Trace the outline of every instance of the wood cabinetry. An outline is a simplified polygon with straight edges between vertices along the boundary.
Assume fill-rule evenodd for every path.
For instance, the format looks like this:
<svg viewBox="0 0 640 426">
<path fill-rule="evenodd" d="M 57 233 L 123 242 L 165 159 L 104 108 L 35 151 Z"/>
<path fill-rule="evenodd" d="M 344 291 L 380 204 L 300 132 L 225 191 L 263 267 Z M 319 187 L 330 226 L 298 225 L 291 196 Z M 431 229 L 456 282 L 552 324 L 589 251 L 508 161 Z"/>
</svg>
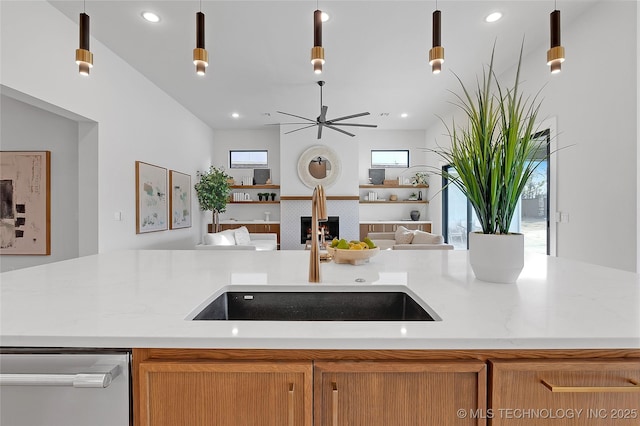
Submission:
<svg viewBox="0 0 640 426">
<path fill-rule="evenodd" d="M 492 426 L 558 426 L 635 425 L 640 424 L 640 360 L 492 360 L 492 393 L 490 403 Z"/>
<path fill-rule="evenodd" d="M 310 362 L 244 362 L 212 361 L 206 362 L 190 361 L 180 362 L 154 360 L 141 362 L 138 366 L 138 407 L 137 425 L 152 426 L 198 425 L 261 426 L 312 426 L 312 368 Z"/>
<path fill-rule="evenodd" d="M 134 426 L 196 425 L 239 426 L 347 426 L 487 426 L 626 426 L 640 424 L 640 349 L 616 350 L 347 350 L 133 349 Z"/>
<path fill-rule="evenodd" d="M 432 227 L 430 223 L 417 223 L 410 221 L 401 221 L 393 223 L 389 222 L 381 223 L 360 223 L 360 240 L 364 239 L 369 233 L 374 232 L 395 232 L 399 226 L 403 226 L 408 229 L 413 230 L 419 230 L 427 232 L 431 232 Z"/>
<path fill-rule="evenodd" d="M 369 426 L 476 425 L 485 424 L 483 419 L 471 418 L 461 419 L 456 416 L 456 411 L 462 407 L 477 410 L 486 406 L 486 365 L 481 361 L 459 362 L 403 362 L 330 361 L 314 363 L 314 426 L 356 425 Z"/>
</svg>

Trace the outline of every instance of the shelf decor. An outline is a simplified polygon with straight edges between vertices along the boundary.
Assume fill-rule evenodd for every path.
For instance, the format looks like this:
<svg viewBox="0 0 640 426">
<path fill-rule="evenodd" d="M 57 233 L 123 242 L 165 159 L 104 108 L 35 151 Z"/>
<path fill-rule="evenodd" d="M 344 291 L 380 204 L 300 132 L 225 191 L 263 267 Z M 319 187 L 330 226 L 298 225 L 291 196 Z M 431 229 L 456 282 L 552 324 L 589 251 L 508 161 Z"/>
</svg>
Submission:
<svg viewBox="0 0 640 426">
<path fill-rule="evenodd" d="M 51 222 L 50 151 L 1 151 L 0 159 L 0 255 L 51 255 L 50 235 L 51 229 Z"/>
<path fill-rule="evenodd" d="M 139 161 L 135 161 L 136 173 L 136 234 L 167 230 L 168 223 L 167 216 L 168 205 L 167 204 L 167 169 Z"/>
<path fill-rule="evenodd" d="M 170 169 L 169 176 L 169 204 L 171 207 L 171 220 L 169 224 L 170 229 L 190 228 L 192 224 L 191 203 L 191 176 L 187 174 L 181 173 Z"/>
</svg>

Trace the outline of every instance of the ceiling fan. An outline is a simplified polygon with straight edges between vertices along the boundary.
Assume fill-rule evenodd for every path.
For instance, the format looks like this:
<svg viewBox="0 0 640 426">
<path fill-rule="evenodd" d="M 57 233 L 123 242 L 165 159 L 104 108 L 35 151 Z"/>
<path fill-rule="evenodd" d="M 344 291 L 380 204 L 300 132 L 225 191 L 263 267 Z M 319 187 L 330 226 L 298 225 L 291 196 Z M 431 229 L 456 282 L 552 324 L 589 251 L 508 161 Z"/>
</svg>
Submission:
<svg viewBox="0 0 640 426">
<path fill-rule="evenodd" d="M 321 111 L 319 116 L 315 120 L 293 114 L 280 111 L 277 111 L 278 113 L 298 118 L 305 120 L 305 122 L 283 123 L 278 123 L 284 125 L 304 124 L 306 126 L 283 133 L 287 134 L 316 126 L 318 127 L 317 139 L 321 139 L 322 131 L 324 127 L 337 131 L 352 137 L 355 135 L 336 126 L 344 126 L 365 127 L 376 128 L 378 125 L 368 124 L 346 123 L 341 123 L 341 121 L 353 118 L 369 115 L 369 112 L 364 112 L 332 119 L 327 119 L 326 116 L 328 107 L 322 104 L 322 89 L 325 83 L 324 81 L 318 81 L 317 83 L 320 87 L 320 101 Z"/>
</svg>

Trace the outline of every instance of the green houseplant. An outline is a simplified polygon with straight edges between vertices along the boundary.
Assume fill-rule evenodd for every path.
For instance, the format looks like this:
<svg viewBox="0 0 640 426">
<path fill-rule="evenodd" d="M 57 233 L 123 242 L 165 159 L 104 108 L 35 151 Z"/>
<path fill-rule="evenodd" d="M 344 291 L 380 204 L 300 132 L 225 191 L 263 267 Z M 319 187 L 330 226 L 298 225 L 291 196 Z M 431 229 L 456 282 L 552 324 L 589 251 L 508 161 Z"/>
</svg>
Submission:
<svg viewBox="0 0 640 426">
<path fill-rule="evenodd" d="M 197 171 L 197 176 L 199 180 L 194 186 L 196 191 L 201 211 L 212 211 L 213 232 L 219 232 L 219 214 L 225 212 L 227 203 L 229 199 L 230 191 L 229 179 L 232 179 L 226 173 L 222 167 L 218 167 L 210 166 L 209 170 L 203 172 Z"/>
<path fill-rule="evenodd" d="M 493 71 L 495 45 L 489 66 L 483 70 L 482 79 L 478 80 L 475 90 L 470 91 L 456 74 L 463 95 L 456 95 L 457 101 L 453 103 L 462 111 L 466 122 L 460 126 L 454 121 L 450 128 L 445 122 L 451 145 L 447 148 L 438 148 L 433 151 L 454 168 L 456 173 L 438 172 L 465 195 L 472 205 L 482 229 L 482 234 L 506 236 L 510 239 L 486 238 L 494 242 L 489 246 L 474 251 L 473 242 L 478 240 L 477 234 L 469 234 L 470 260 L 476 277 L 489 281 L 515 282 L 524 264 L 524 240 L 522 234 L 509 234 L 509 228 L 520 198 L 529 178 L 540 163 L 541 159 L 534 159 L 547 142 L 535 138 L 538 114 L 541 104 L 537 96 L 524 96 L 520 91 L 520 75 L 523 46 L 521 48 L 514 82 L 509 87 L 502 85 Z M 501 260 L 514 261 L 516 265 L 512 271 L 498 274 L 479 272 L 474 265 L 474 259 L 481 250 L 490 257 L 482 268 L 499 269 Z M 501 244 L 516 244 L 515 253 L 513 247 L 501 250 Z"/>
</svg>

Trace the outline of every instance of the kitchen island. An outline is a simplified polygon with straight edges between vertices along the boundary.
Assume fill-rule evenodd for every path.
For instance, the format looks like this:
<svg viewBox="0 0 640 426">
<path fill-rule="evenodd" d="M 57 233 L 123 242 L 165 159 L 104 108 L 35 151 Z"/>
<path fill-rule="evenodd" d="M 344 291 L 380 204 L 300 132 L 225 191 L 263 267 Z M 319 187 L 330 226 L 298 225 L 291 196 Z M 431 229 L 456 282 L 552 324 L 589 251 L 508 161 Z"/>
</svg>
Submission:
<svg viewBox="0 0 640 426">
<path fill-rule="evenodd" d="M 308 251 L 282 251 L 269 253 L 134 250 L 100 254 L 1 274 L 0 329 L 1 346 L 96 347 L 125 347 L 349 349 L 517 349 L 640 348 L 640 280 L 638 274 L 557 258 L 532 254 L 527 256 L 524 269 L 516 285 L 498 284 L 477 281 L 469 267 L 466 252 L 381 252 L 367 264 L 358 266 L 329 263 L 321 264 L 322 284 L 308 284 Z M 267 286 L 315 287 L 345 289 L 354 287 L 405 286 L 429 306 L 442 320 L 430 322 L 317 322 L 189 321 L 188 317 L 214 295 L 232 284 L 258 290 Z"/>
<path fill-rule="evenodd" d="M 134 425 L 223 424 L 264 426 L 277 424 L 313 426 L 347 424 L 374 426 L 439 425 L 509 426 L 516 425 L 636 425 L 640 415 L 640 282 L 637 274 L 547 256 L 529 255 L 517 284 L 495 284 L 475 280 L 465 252 L 447 251 L 414 252 L 382 251 L 365 265 L 321 264 L 322 284 L 307 283 L 309 252 L 142 251 L 106 253 L 2 274 L 0 343 L 5 351 L 14 348 L 132 348 L 133 412 Z M 253 292 L 265 289 L 307 291 L 311 289 L 344 291 L 404 289 L 421 302 L 437 321 L 191 321 L 194 316 L 219 294 L 231 288 Z"/>
</svg>

